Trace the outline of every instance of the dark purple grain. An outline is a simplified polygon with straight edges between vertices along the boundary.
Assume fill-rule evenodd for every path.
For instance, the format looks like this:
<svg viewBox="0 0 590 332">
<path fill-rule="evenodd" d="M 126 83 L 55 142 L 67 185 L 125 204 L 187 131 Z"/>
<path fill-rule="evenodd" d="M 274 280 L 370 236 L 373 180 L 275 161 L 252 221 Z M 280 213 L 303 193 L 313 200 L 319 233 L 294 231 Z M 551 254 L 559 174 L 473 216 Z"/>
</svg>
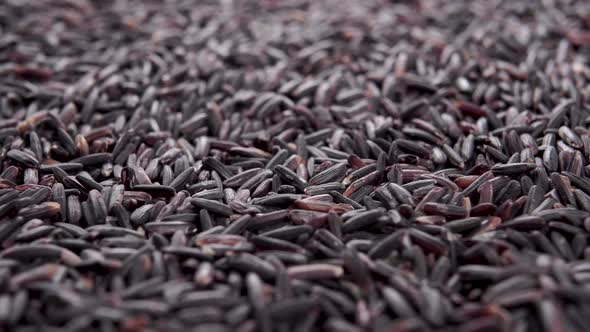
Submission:
<svg viewBox="0 0 590 332">
<path fill-rule="evenodd" d="M 0 73 L 0 254 L 0 324 L 4 330 L 202 331 L 490 331 L 583 330 L 587 325 L 590 275 L 588 237 L 590 230 L 590 142 L 588 100 L 589 68 L 584 57 L 590 41 L 585 1 L 530 2 L 518 0 L 498 6 L 486 2 L 294 1 L 149 2 L 132 0 L 100 3 L 83 1 L 23 1 L 1 2 Z"/>
</svg>

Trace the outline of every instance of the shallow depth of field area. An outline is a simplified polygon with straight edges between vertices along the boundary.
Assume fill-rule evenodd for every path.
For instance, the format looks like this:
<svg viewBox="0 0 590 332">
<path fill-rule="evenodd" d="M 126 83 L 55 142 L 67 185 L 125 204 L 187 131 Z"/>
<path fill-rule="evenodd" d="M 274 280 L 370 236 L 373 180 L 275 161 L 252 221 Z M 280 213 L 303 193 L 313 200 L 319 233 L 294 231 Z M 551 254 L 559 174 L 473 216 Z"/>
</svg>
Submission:
<svg viewBox="0 0 590 332">
<path fill-rule="evenodd" d="M 590 330 L 590 1 L 517 0 L 498 1 L 254 0 L 5 0 L 0 2 L 0 331 L 132 332 L 147 331 L 330 332 L 393 331 L 512 332 L 565 332 Z"/>
</svg>

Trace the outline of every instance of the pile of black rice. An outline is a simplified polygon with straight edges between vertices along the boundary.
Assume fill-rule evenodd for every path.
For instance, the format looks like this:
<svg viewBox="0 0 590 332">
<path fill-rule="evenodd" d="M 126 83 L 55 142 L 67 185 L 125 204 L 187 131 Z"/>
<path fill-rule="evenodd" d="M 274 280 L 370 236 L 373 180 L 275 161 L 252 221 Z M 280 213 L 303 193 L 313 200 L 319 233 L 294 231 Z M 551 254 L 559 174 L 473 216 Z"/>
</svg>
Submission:
<svg viewBox="0 0 590 332">
<path fill-rule="evenodd" d="M 585 331 L 590 325 L 590 68 L 590 4 L 585 1 L 522 0 L 438 1 L 376 1 L 310 0 L 282 1 L 4 0 L 0 4 L 0 328 L 5 331 L 301 331 Z"/>
</svg>

